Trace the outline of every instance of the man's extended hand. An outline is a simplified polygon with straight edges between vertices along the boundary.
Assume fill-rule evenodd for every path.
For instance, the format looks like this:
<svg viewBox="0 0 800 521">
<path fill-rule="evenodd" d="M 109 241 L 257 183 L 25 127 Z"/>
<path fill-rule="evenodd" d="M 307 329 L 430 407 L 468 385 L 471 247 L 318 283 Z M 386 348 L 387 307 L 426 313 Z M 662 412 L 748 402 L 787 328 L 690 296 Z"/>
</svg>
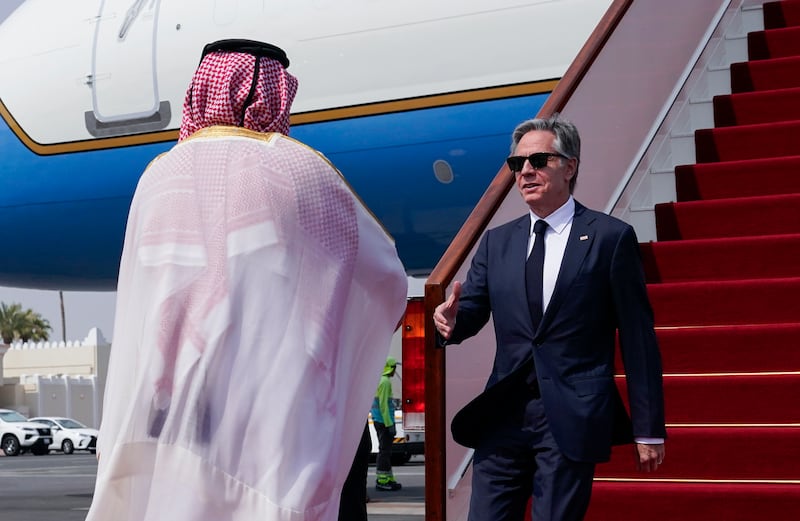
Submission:
<svg viewBox="0 0 800 521">
<path fill-rule="evenodd" d="M 635 443 L 635 454 L 637 469 L 641 472 L 651 472 L 656 470 L 663 462 L 665 451 L 664 444 L 651 444 Z"/>
<path fill-rule="evenodd" d="M 458 303 L 461 292 L 461 282 L 455 281 L 453 285 L 453 291 L 448 299 L 436 307 L 433 316 L 435 326 L 440 335 L 445 339 L 449 339 L 455 324 L 456 316 L 458 309 Z"/>
</svg>

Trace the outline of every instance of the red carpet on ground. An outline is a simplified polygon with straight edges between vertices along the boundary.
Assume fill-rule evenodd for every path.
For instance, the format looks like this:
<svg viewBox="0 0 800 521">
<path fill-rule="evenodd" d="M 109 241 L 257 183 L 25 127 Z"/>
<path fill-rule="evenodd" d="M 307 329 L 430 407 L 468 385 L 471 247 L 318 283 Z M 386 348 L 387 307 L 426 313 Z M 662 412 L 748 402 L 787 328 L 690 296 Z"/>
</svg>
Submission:
<svg viewBox="0 0 800 521">
<path fill-rule="evenodd" d="M 598 466 L 588 520 L 653 521 L 771 521 L 800 519 L 800 246 L 800 0 L 764 4 L 764 30 L 748 34 L 749 61 L 731 66 L 731 94 L 714 97 L 715 128 L 695 131 L 696 163 L 675 168 L 677 201 L 658 204 L 655 208 L 657 242 L 640 245 L 662 353 L 668 434 L 665 463 L 655 474 L 636 473 L 631 446 L 616 447 L 610 462 Z M 617 383 L 625 391 L 622 374 Z"/>
</svg>

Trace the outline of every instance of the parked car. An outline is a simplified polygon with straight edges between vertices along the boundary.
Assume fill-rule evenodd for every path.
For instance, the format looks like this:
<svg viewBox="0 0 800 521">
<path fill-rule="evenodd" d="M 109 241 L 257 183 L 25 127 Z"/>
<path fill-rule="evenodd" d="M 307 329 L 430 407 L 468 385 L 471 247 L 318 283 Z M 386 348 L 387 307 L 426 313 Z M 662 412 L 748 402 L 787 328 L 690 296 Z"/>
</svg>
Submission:
<svg viewBox="0 0 800 521">
<path fill-rule="evenodd" d="M 72 454 L 74 450 L 86 450 L 92 453 L 96 452 L 96 444 L 98 436 L 98 430 L 87 426 L 73 419 L 61 417 L 34 417 L 30 421 L 48 425 L 52 433 L 52 442 L 49 446 L 49 450 L 54 450 L 61 451 L 65 454 Z"/>
<path fill-rule="evenodd" d="M 29 451 L 36 455 L 47 454 L 53 439 L 50 427 L 44 424 L 32 422 L 18 412 L 10 409 L 0 409 L 0 446 L 6 456 L 16 456 L 22 453 Z"/>
</svg>

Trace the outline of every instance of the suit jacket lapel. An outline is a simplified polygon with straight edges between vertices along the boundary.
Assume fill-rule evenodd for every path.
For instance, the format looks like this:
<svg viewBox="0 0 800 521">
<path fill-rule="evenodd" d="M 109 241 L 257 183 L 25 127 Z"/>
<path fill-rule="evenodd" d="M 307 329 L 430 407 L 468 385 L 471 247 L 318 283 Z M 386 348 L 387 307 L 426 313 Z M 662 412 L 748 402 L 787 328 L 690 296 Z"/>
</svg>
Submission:
<svg viewBox="0 0 800 521">
<path fill-rule="evenodd" d="M 570 287 L 578 274 L 585 257 L 591 246 L 595 237 L 594 228 L 590 225 L 595 218 L 586 214 L 585 207 L 576 201 L 575 212 L 570 233 L 555 286 L 553 294 L 537 331 L 537 336 L 541 335 L 548 327 L 558 310 Z"/>
</svg>

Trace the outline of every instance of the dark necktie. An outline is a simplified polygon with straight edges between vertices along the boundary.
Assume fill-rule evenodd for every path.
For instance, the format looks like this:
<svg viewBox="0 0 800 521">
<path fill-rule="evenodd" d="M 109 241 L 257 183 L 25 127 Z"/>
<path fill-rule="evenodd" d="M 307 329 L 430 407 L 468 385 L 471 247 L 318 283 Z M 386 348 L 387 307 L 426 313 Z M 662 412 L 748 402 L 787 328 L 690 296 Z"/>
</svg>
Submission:
<svg viewBox="0 0 800 521">
<path fill-rule="evenodd" d="M 543 314 L 543 303 L 542 299 L 543 289 L 543 274 L 545 250 L 544 236 L 548 226 L 546 221 L 539 219 L 534 223 L 534 230 L 535 238 L 533 248 L 526 263 L 526 289 L 530 312 L 534 331 L 537 329 Z"/>
</svg>

